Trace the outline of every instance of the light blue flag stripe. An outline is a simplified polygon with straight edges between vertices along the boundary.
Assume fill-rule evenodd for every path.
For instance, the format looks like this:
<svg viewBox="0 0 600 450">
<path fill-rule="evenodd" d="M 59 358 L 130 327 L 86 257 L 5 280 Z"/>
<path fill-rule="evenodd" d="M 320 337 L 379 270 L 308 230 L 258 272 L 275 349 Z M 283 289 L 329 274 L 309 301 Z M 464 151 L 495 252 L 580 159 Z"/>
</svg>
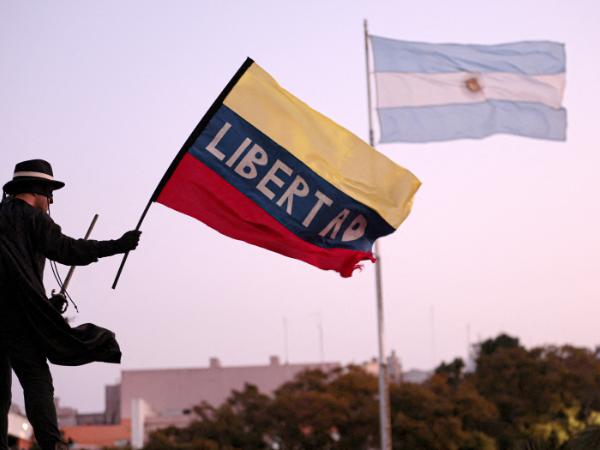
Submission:
<svg viewBox="0 0 600 450">
<path fill-rule="evenodd" d="M 381 132 L 380 143 L 401 142 L 417 142 L 440 141 L 464 138 L 478 139 L 497 133 L 507 133 L 535 138 L 566 141 L 566 112 L 565 108 L 555 109 L 535 102 L 515 102 L 496 100 L 492 100 L 481 103 L 455 104 L 438 106 L 383 108 L 378 109 Z"/>
<path fill-rule="evenodd" d="M 555 74 L 565 72 L 565 51 L 564 44 L 550 41 L 531 41 L 494 45 L 437 44 L 403 41 L 379 37 L 371 36 L 374 59 L 375 72 L 407 72 L 430 73 L 467 72 L 507 72 L 528 75 L 538 75 Z"/>
</svg>

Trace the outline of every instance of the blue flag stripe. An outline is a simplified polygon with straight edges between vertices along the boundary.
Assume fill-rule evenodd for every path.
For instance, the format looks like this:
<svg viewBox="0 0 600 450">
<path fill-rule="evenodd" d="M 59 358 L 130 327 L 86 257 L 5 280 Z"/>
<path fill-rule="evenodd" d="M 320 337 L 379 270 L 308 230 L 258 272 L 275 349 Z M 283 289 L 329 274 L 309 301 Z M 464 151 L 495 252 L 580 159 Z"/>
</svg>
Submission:
<svg viewBox="0 0 600 450">
<path fill-rule="evenodd" d="M 304 163 L 226 106 L 222 105 L 190 148 L 190 154 L 213 170 L 257 204 L 279 222 L 303 240 L 324 248 L 342 248 L 370 252 L 374 241 L 378 237 L 392 233 L 395 229 L 373 210 L 344 193 L 318 175 Z M 306 185 L 307 195 L 294 195 L 290 215 L 287 201 L 281 201 L 299 175 L 304 183 L 296 185 L 301 192 Z M 344 240 L 344 236 L 352 236 L 351 224 L 361 214 L 366 220 L 365 234 L 358 239 Z M 346 209 L 350 211 L 335 234 L 332 228 L 324 237 L 318 234 Z M 250 153 L 257 150 L 255 144 L 266 153 L 254 157 L 260 162 L 244 163 L 244 158 L 248 156 L 247 162 L 251 161 Z M 307 221 L 319 200 L 326 198 L 312 218 Z M 279 169 L 272 171 L 276 162 Z"/>
<path fill-rule="evenodd" d="M 378 109 L 381 132 L 380 142 L 385 143 L 402 141 L 407 142 L 418 142 L 439 141 L 464 138 L 478 139 L 497 133 L 505 133 L 537 138 L 564 141 L 566 137 L 566 110 L 550 108 L 542 104 L 531 102 L 516 102 L 492 100 L 480 103 L 443 105 L 439 106 L 382 108 Z"/>
<path fill-rule="evenodd" d="M 555 74 L 565 72 L 565 51 L 564 44 L 548 41 L 529 41 L 495 45 L 445 44 L 437 44 L 403 41 L 379 37 L 371 35 L 371 40 L 374 58 L 375 72 L 406 72 L 429 73 L 468 72 L 507 72 L 528 75 L 540 75 Z"/>
</svg>

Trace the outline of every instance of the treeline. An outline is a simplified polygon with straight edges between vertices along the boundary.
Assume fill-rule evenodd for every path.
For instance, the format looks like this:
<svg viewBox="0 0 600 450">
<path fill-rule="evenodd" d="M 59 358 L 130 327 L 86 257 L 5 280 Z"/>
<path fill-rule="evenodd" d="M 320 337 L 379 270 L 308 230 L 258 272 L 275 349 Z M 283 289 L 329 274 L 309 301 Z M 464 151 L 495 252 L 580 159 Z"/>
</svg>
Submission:
<svg viewBox="0 0 600 450">
<path fill-rule="evenodd" d="M 390 390 L 393 448 L 408 450 L 600 450 L 600 366 L 599 351 L 571 346 L 524 348 L 515 337 L 501 335 L 477 345 L 474 370 L 466 374 L 464 362 L 459 358 L 439 366 L 424 384 L 391 383 Z M 204 404 L 194 407 L 195 421 L 182 430 L 172 427 L 153 432 L 144 450 L 178 449 L 193 450 L 276 449 L 280 450 L 321 449 L 379 449 L 378 395 L 377 378 L 356 366 L 350 366 L 331 372 L 307 371 L 282 386 L 271 397 L 259 392 L 255 386 L 247 385 L 244 390 L 234 392 L 219 408 Z"/>
</svg>

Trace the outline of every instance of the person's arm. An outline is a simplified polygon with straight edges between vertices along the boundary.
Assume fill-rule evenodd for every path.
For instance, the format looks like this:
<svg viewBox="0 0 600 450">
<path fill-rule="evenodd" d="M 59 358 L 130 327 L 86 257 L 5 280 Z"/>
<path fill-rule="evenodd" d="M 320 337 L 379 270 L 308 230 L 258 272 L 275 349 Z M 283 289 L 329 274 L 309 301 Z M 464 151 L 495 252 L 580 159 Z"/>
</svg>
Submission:
<svg viewBox="0 0 600 450">
<path fill-rule="evenodd" d="M 86 265 L 96 261 L 100 258 L 130 251 L 136 249 L 141 231 L 128 231 L 120 239 L 100 241 L 94 240 L 74 239 L 63 234 L 60 227 L 46 214 L 40 211 L 34 219 L 34 232 L 38 248 L 47 258 L 65 265 Z"/>
</svg>

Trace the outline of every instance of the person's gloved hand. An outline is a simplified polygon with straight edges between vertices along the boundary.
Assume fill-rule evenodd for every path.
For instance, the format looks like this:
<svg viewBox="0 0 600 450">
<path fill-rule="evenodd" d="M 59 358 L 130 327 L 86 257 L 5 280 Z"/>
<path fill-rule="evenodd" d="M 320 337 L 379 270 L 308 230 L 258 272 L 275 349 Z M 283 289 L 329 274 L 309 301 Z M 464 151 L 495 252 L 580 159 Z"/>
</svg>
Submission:
<svg viewBox="0 0 600 450">
<path fill-rule="evenodd" d="M 119 253 L 126 253 L 135 249 L 139 242 L 141 231 L 137 230 L 131 230 L 123 234 L 123 236 L 115 241 L 115 247 L 118 249 Z"/>
<path fill-rule="evenodd" d="M 48 299 L 50 303 L 55 310 L 61 314 L 65 312 L 67 308 L 68 304 L 67 300 L 65 296 L 65 295 L 59 293 L 57 294 L 52 293 L 54 294 Z"/>
</svg>

